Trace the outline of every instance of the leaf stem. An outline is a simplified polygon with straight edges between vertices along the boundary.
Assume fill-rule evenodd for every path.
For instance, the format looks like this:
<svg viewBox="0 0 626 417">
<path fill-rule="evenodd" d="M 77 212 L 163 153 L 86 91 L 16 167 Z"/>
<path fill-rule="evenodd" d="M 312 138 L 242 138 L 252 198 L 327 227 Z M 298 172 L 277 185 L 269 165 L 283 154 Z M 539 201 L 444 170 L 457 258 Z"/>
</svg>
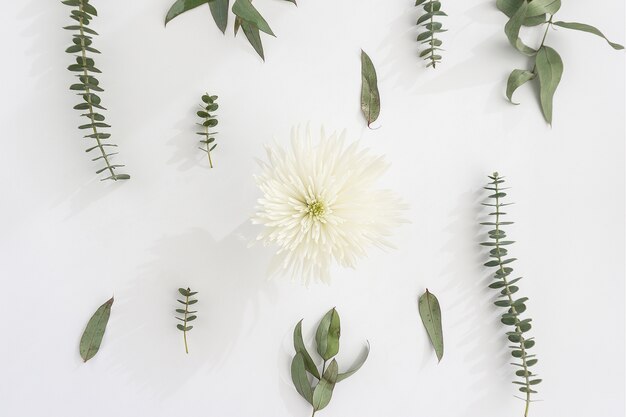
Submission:
<svg viewBox="0 0 626 417">
<path fill-rule="evenodd" d="M 530 401 L 531 388 L 530 384 L 528 367 L 526 357 L 525 340 L 519 324 L 520 320 L 519 321 L 518 313 L 513 303 L 512 293 L 510 291 L 510 286 L 506 276 L 502 259 L 500 241 L 500 204 L 499 193 L 500 193 L 498 181 L 500 177 L 494 175 L 496 208 L 495 231 L 496 255 L 499 266 L 500 275 L 503 282 L 510 305 L 511 312 L 515 317 L 515 330 L 519 335 L 519 346 L 521 353 L 522 365 L 524 373 L 524 379 L 526 391 L 525 410 L 524 417 L 528 416 Z"/>
<path fill-rule="evenodd" d="M 183 332 L 184 342 L 185 346 L 185 350 L 187 354 L 189 353 L 188 349 L 187 336 L 186 338 L 187 328 L 187 318 L 189 309 L 188 305 L 189 301 L 189 295 L 186 295 L 186 297 L 185 302 L 186 300 L 183 327 L 184 327 Z M 186 294 L 189 294 L 190 288 L 187 289 L 188 293 Z"/>
<path fill-rule="evenodd" d="M 436 67 L 436 60 L 434 59 L 434 55 L 435 51 L 431 49 L 430 57 L 432 64 L 434 70 Z M 430 7 L 431 13 L 430 21 L 431 25 L 431 29 L 433 29 L 434 17 L 432 5 L 433 1 L 428 2 L 431 4 L 431 9 Z M 431 40 L 430 38 L 431 44 L 431 48 L 434 48 L 434 37 L 435 33 L 436 32 L 432 31 Z"/>
<path fill-rule="evenodd" d="M 210 166 L 210 168 L 213 168 L 213 165 L 211 155 L 211 145 L 212 144 L 208 143 L 209 135 L 209 127 L 205 125 L 205 129 L 207 141 L 206 147 L 207 145 L 207 153 Z M 208 121 L 209 120 L 209 116 L 205 119 Z"/>
<path fill-rule="evenodd" d="M 103 160 L 105 160 L 106 168 L 112 176 L 109 177 L 117 182 L 117 177 L 112 166 L 111 165 L 106 152 L 101 142 L 97 129 L 95 125 L 94 112 L 91 100 L 91 89 L 88 87 L 89 73 L 87 69 L 87 61 L 84 28 L 83 16 L 84 12 L 84 7 L 83 0 L 79 0 L 79 10 L 81 14 L 79 17 L 79 27 L 81 51 L 81 57 L 83 64 L 83 74 L 85 78 L 84 82 L 85 88 L 85 93 L 88 98 L 87 103 L 89 107 L 88 110 L 89 117 L 92 123 L 92 127 L 95 138 Z"/>
</svg>

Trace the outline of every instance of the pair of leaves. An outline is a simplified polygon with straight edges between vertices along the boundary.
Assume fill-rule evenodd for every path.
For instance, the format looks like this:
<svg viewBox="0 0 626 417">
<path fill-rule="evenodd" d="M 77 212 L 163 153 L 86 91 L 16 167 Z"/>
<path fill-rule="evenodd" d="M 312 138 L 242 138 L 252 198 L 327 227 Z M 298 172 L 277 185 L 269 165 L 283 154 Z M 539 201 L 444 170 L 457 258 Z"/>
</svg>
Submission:
<svg viewBox="0 0 626 417">
<path fill-rule="evenodd" d="M 423 295 L 419 297 L 418 302 L 419 313 L 432 345 L 436 353 L 439 363 L 444 355 L 444 346 L 440 305 L 438 300 L 435 295 L 431 293 L 426 288 L 426 291 Z"/>
<path fill-rule="evenodd" d="M 512 97 L 514 92 L 522 85 L 531 80 L 537 78 L 539 82 L 540 92 L 540 104 L 546 121 L 551 124 L 553 117 L 553 103 L 554 95 L 562 77 L 563 69 L 563 63 L 559 54 L 553 48 L 543 45 L 537 52 L 535 59 L 535 67 L 534 72 L 520 69 L 516 69 L 511 72 L 507 81 L 506 96 L 513 104 L 519 104 L 513 102 Z"/>
<path fill-rule="evenodd" d="M 109 320 L 114 298 L 112 297 L 98 308 L 88 322 L 80 341 L 79 348 L 80 355 L 85 362 L 94 357 L 99 350 Z"/>
<path fill-rule="evenodd" d="M 362 50 L 361 53 L 361 73 L 362 77 L 361 98 L 361 109 L 367 121 L 368 128 L 373 122 L 376 121 L 380 113 L 380 96 L 377 84 L 377 76 L 375 68 L 369 56 Z"/>
<path fill-rule="evenodd" d="M 235 16 L 234 33 L 237 34 L 240 27 L 243 30 L 244 34 L 250 43 L 261 58 L 265 60 L 264 52 L 260 34 L 262 32 L 275 37 L 275 35 L 267 22 L 259 12 L 252 4 L 250 0 L 235 0 L 231 10 Z M 166 16 L 165 21 L 166 25 L 174 18 L 187 11 L 194 9 L 203 4 L 208 4 L 214 21 L 222 33 L 225 33 L 228 22 L 228 13 L 230 5 L 230 0 L 177 0 L 170 8 Z M 295 4 L 296 0 L 287 0 Z"/>
<path fill-rule="evenodd" d="M 294 330 L 294 347 L 296 354 L 292 361 L 291 368 L 291 377 L 297 391 L 313 408 L 315 412 L 325 408 L 330 402 L 336 383 L 348 378 L 359 370 L 366 360 L 369 354 L 369 342 L 364 356 L 359 359 L 352 369 L 344 373 L 339 373 L 338 363 L 334 357 L 339 352 L 340 326 L 340 317 L 334 308 L 325 314 L 318 326 L 315 337 L 317 348 L 317 352 L 323 359 L 325 364 L 331 359 L 329 366 L 321 373 L 304 345 L 302 334 L 302 319 L 296 326 Z M 318 381 L 315 387 L 311 386 L 309 375 Z"/>
</svg>

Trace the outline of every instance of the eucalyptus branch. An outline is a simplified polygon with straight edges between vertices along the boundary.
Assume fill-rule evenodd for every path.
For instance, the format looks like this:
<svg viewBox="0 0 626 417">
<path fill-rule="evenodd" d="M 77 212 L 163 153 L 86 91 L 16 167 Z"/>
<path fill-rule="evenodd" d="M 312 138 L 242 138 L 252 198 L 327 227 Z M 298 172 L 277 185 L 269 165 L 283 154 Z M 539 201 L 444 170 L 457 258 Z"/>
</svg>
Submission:
<svg viewBox="0 0 626 417">
<path fill-rule="evenodd" d="M 194 314 L 198 311 L 190 311 L 189 306 L 197 303 L 197 299 L 190 299 L 198 292 L 192 292 L 189 288 L 185 289 L 183 288 L 179 288 L 179 293 L 185 297 L 185 300 L 176 300 L 186 307 L 183 309 L 176 309 L 176 312 L 183 315 L 183 317 L 177 317 L 175 318 L 183 323 L 181 324 L 177 324 L 178 329 L 183 332 L 183 336 L 186 354 L 190 353 L 189 352 L 187 340 L 187 332 L 194 328 L 187 324 L 198 317 Z"/>
<path fill-rule="evenodd" d="M 511 45 L 524 55 L 531 57 L 533 70 L 514 69 L 510 74 L 507 83 L 506 96 L 513 104 L 512 97 L 513 93 L 521 86 L 531 80 L 537 80 L 539 84 L 541 108 L 546 121 L 551 125 L 553 117 L 553 98 L 562 76 L 564 66 L 561 58 L 557 51 L 545 44 L 548 32 L 551 27 L 558 27 L 585 32 L 604 38 L 613 49 L 619 50 L 624 49 L 622 45 L 609 41 L 603 33 L 596 28 L 587 24 L 572 22 L 554 21 L 554 16 L 561 8 L 561 1 L 547 0 L 497 0 L 497 7 L 510 18 L 505 27 L 505 33 Z M 526 45 L 519 36 L 522 27 L 529 27 L 545 25 L 545 29 L 541 43 L 537 49 Z"/>
<path fill-rule="evenodd" d="M 525 394 L 525 407 L 524 416 L 527 417 L 532 394 L 538 393 L 533 388 L 542 381 L 529 369 L 537 363 L 536 355 L 532 355 L 527 352 L 535 345 L 534 338 L 526 338 L 526 334 L 531 328 L 531 318 L 521 319 L 522 313 L 526 312 L 526 297 L 514 299 L 512 295 L 518 292 L 519 286 L 512 285 L 521 280 L 521 277 L 509 280 L 509 276 L 514 272 L 511 264 L 518 259 L 508 257 L 508 247 L 515 242 L 504 240 L 507 236 L 501 226 L 514 224 L 513 222 L 501 221 L 501 217 L 506 215 L 500 208 L 511 204 L 500 202 L 507 195 L 501 187 L 505 180 L 497 172 L 488 177 L 492 180 L 486 188 L 493 193 L 488 197 L 494 202 L 482 204 L 491 207 L 495 210 L 488 215 L 495 217 L 495 221 L 480 224 L 493 227 L 489 232 L 490 241 L 480 244 L 492 248 L 489 253 L 491 260 L 484 265 L 496 269 L 494 276 L 495 281 L 489 287 L 500 291 L 500 300 L 494 302 L 496 306 L 509 309 L 502 315 L 501 322 L 508 326 L 512 326 L 514 330 L 506 332 L 509 341 L 515 345 L 510 345 L 511 355 L 518 361 L 511 364 L 519 368 L 514 374 L 521 379 L 512 383 L 520 386 L 519 390 Z"/>
<path fill-rule="evenodd" d="M 204 137 L 200 142 L 205 146 L 198 148 L 207 153 L 209 164 L 212 169 L 213 167 L 213 163 L 211 155 L 211 151 L 216 148 L 217 144 L 213 144 L 215 141 L 214 135 L 218 132 L 211 132 L 209 129 L 217 126 L 218 121 L 215 115 L 211 113 L 217 110 L 219 107 L 216 101 L 219 98 L 216 96 L 209 96 L 208 93 L 202 96 L 203 105 L 201 106 L 201 110 L 196 113 L 203 120 L 199 125 L 203 127 L 201 132 L 196 133 Z"/>
<path fill-rule="evenodd" d="M 441 61 L 442 57 L 440 54 L 442 41 L 436 38 L 437 33 L 445 32 L 446 30 L 442 29 L 442 24 L 433 20 L 438 16 L 448 16 L 445 12 L 441 11 L 441 2 L 436 0 L 416 0 L 415 6 L 422 5 L 425 13 L 418 18 L 416 24 L 422 26 L 425 30 L 418 35 L 417 40 L 428 47 L 421 51 L 419 56 L 430 62 L 426 65 L 435 68 L 437 64 Z"/>
<path fill-rule="evenodd" d="M 92 39 L 99 33 L 88 27 L 91 21 L 97 14 L 97 10 L 90 4 L 89 0 L 64 0 L 63 4 L 73 7 L 70 17 L 78 23 L 64 28 L 76 33 L 73 36 L 73 45 L 66 49 L 67 53 L 76 54 L 76 64 L 69 65 L 68 70 L 75 73 L 80 82 L 71 85 L 69 89 L 76 92 L 84 100 L 73 108 L 84 112 L 80 116 L 87 118 L 89 122 L 78 127 L 82 130 L 87 130 L 91 132 L 83 137 L 95 140 L 95 146 L 89 147 L 86 152 L 97 150 L 99 155 L 91 160 L 104 162 L 104 167 L 96 171 L 97 174 L 107 171 L 107 176 L 102 180 L 123 180 L 130 179 L 129 175 L 116 173 L 116 169 L 125 166 L 113 164 L 110 158 L 118 152 L 108 153 L 106 148 L 118 146 L 104 141 L 112 136 L 108 133 L 103 133 L 101 130 L 112 127 L 105 122 L 105 116 L 94 109 L 106 110 L 101 104 L 101 97 L 96 94 L 105 91 L 99 86 L 99 82 L 93 74 L 102 72 L 95 65 L 94 61 L 88 54 L 100 54 L 100 52 L 92 46 Z"/>
</svg>

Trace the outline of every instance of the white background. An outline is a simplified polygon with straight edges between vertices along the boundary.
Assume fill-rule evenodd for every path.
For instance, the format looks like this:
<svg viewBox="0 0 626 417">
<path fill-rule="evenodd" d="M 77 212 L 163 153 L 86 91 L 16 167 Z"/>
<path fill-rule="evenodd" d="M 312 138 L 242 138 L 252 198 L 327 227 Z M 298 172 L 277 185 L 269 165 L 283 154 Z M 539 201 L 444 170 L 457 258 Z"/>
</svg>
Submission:
<svg viewBox="0 0 626 417">
<path fill-rule="evenodd" d="M 521 416 L 524 403 L 516 399 L 503 328 L 499 321 L 480 243 L 485 237 L 482 184 L 494 169 L 508 176 L 514 206 L 508 211 L 517 223 L 507 231 L 518 242 L 513 250 L 534 325 L 542 384 L 532 417 L 624 417 L 624 55 L 594 36 L 562 29 L 549 32 L 547 43 L 562 54 L 566 69 L 555 99 L 554 127 L 544 123 L 532 85 L 518 90 L 519 107 L 508 104 L 503 94 L 507 74 L 514 68 L 528 68 L 527 59 L 509 47 L 503 32 L 506 19 L 490 0 L 445 3 L 444 63 L 433 72 L 417 56 L 415 21 L 420 12 L 411 1 L 300 0 L 299 8 L 279 0 L 254 1 L 279 38 L 263 37 L 268 62 L 262 63 L 242 35 L 232 37 L 232 19 L 225 38 L 216 28 L 206 6 L 176 18 L 165 30 L 162 22 L 172 0 L 96 1 L 100 78 L 113 135 L 132 180 L 122 183 L 99 183 L 76 126 L 80 123 L 69 88 L 73 76 L 65 68 L 73 59 L 63 52 L 70 42 L 68 8 L 55 1 L 29 0 L 4 4 L 0 20 L 2 54 L 0 104 L 2 192 L 0 254 L 1 282 L 0 415 L 9 417 L 70 416 L 187 416 L 256 417 L 310 416 L 310 409 L 294 390 L 289 377 L 292 327 L 303 317 L 307 341 L 324 312 L 336 305 L 343 321 L 340 367 L 349 367 L 368 339 L 373 349 L 362 371 L 337 387 L 331 404 L 319 416 L 470 417 Z M 265 279 L 272 248 L 246 247 L 258 231 L 249 221 L 259 194 L 252 178 L 267 141 L 287 142 L 291 126 L 310 122 L 313 129 L 344 130 L 393 164 L 381 184 L 397 191 L 410 204 L 409 223 L 393 238 L 399 249 L 386 253 L 376 250 L 354 270 L 333 270 L 334 283 L 306 288 L 297 283 Z M 557 17 L 596 25 L 612 39 L 624 44 L 624 2 L 617 0 L 565 2 Z M 204 91 L 220 96 L 218 146 L 212 171 L 196 146 L 195 109 Z M 383 109 L 375 131 L 367 130 L 359 108 L 360 48 L 367 50 L 378 70 Z M 418 316 L 416 299 L 428 287 L 442 303 L 446 354 L 438 366 Z M 77 345 L 89 315 L 114 293 L 116 300 L 101 351 L 87 365 L 81 362 Z M 191 354 L 186 356 L 173 314 L 178 287 L 188 285 L 199 291 L 199 319 L 189 337 Z M 526 34 L 530 43 L 540 41 L 541 29 Z"/>
</svg>

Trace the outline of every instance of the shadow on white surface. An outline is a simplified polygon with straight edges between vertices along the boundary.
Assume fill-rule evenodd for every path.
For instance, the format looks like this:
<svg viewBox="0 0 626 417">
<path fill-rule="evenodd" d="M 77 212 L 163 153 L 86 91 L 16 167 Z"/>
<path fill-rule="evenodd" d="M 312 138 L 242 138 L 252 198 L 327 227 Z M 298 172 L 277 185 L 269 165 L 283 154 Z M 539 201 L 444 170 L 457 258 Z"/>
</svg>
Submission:
<svg viewBox="0 0 626 417">
<path fill-rule="evenodd" d="M 142 267 L 136 280 L 121 292 L 118 303 L 119 316 L 124 319 L 114 323 L 121 337 L 111 341 L 113 351 L 120 353 L 110 361 L 114 372 L 124 376 L 130 384 L 141 384 L 139 390 L 149 390 L 150 395 L 160 398 L 175 394 L 197 373 L 209 374 L 225 365 L 242 335 L 250 333 L 256 325 L 260 298 L 265 297 L 276 303 L 272 282 L 258 278 L 266 267 L 268 257 L 264 250 L 247 248 L 249 240 L 254 236 L 252 226 L 247 221 L 231 234 L 217 243 L 206 230 L 195 228 L 176 235 L 164 236 L 150 250 L 153 260 Z M 179 306 L 175 299 L 180 298 L 177 288 L 187 286 L 198 292 L 196 308 L 198 319 L 193 322 L 194 328 L 188 333 L 189 355 L 185 355 L 182 334 L 176 329 L 175 310 Z"/>
</svg>

